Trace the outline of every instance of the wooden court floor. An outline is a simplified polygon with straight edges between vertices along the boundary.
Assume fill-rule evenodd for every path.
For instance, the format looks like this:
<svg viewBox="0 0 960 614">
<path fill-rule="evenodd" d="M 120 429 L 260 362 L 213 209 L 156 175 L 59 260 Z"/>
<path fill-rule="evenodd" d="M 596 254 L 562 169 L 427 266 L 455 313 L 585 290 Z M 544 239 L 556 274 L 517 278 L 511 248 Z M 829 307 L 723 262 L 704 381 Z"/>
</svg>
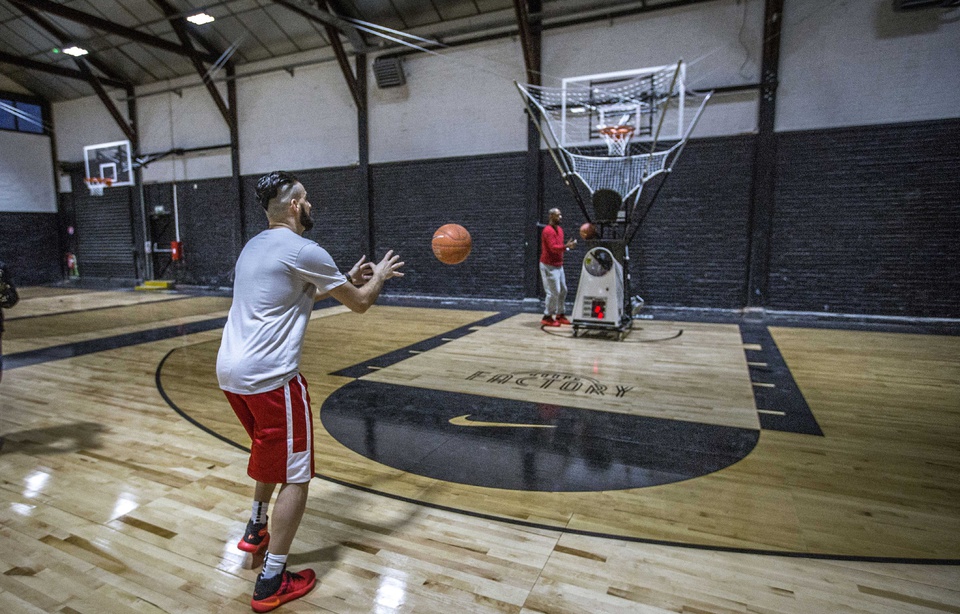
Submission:
<svg viewBox="0 0 960 614">
<path fill-rule="evenodd" d="M 321 579 L 314 591 L 282 612 L 960 612 L 960 337 L 802 327 L 643 320 L 624 342 L 546 334 L 537 327 L 537 314 L 379 306 L 361 317 L 337 306 L 320 306 L 309 329 L 302 362 L 314 407 L 318 473 L 291 557 L 291 567 L 313 566 Z M 251 485 L 245 474 L 247 440 L 216 386 L 214 364 L 228 297 L 24 287 L 20 305 L 6 312 L 5 369 L 0 388 L 0 612 L 247 612 L 256 571 L 235 544 L 250 510 Z"/>
</svg>

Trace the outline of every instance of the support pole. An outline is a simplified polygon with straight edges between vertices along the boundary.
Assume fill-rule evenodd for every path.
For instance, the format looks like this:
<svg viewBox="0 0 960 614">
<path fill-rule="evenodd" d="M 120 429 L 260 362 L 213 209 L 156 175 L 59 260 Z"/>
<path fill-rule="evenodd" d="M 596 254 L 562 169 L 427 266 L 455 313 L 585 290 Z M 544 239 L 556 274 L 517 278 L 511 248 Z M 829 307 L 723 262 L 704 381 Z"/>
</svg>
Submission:
<svg viewBox="0 0 960 614">
<path fill-rule="evenodd" d="M 138 109 L 133 86 L 127 86 L 126 91 L 128 117 L 134 133 L 134 137 L 131 141 L 131 156 L 134 163 L 132 173 L 134 180 L 134 185 L 131 191 L 131 214 L 135 211 L 139 211 L 142 234 L 141 240 L 136 242 L 134 253 L 143 258 L 141 266 L 137 266 L 137 278 L 144 280 L 154 279 L 152 249 L 147 249 L 147 243 L 153 243 L 148 221 L 142 177 L 142 168 L 134 162 L 141 156 L 141 146 L 138 129 Z M 131 218 L 133 237 L 137 237 L 133 214 Z"/>
<path fill-rule="evenodd" d="M 244 192 L 240 166 L 239 131 L 235 67 L 231 64 L 225 67 L 228 78 L 227 82 L 228 116 L 228 123 L 230 134 L 230 142 L 232 177 L 238 204 L 240 231 L 239 236 L 240 242 L 237 248 L 237 254 L 247 239 L 247 223 L 245 211 Z"/>
<path fill-rule="evenodd" d="M 758 118 L 758 133 L 755 145 L 753 183 L 749 222 L 749 244 L 745 304 L 746 310 L 762 310 L 768 300 L 768 291 L 771 237 L 773 220 L 776 175 L 777 143 L 775 130 L 776 95 L 778 80 L 781 26 L 784 0 L 766 0 L 765 7 L 761 72 L 761 85 Z"/>
<path fill-rule="evenodd" d="M 358 122 L 358 168 L 360 187 L 359 191 L 362 201 L 359 207 L 361 212 L 362 224 L 366 231 L 366 253 L 369 260 L 376 262 L 378 257 L 376 253 L 375 226 L 375 212 L 372 185 L 369 150 L 369 122 L 367 98 L 368 94 L 368 76 L 367 57 L 365 53 L 358 53 L 355 57 L 356 67 L 356 82 L 359 101 L 357 112 Z"/>
<path fill-rule="evenodd" d="M 540 148 L 541 138 L 539 122 L 540 118 L 536 108 L 528 104 L 527 142 L 524 204 L 526 213 L 524 231 L 524 297 L 530 299 L 538 299 L 540 288 L 539 265 L 540 235 L 538 224 L 543 217 L 543 162 Z M 535 85 L 540 85 L 542 35 L 542 24 L 539 17 L 542 7 L 542 0 L 514 0 L 528 82 Z M 537 18 L 531 19 L 531 13 L 536 14 Z"/>
</svg>

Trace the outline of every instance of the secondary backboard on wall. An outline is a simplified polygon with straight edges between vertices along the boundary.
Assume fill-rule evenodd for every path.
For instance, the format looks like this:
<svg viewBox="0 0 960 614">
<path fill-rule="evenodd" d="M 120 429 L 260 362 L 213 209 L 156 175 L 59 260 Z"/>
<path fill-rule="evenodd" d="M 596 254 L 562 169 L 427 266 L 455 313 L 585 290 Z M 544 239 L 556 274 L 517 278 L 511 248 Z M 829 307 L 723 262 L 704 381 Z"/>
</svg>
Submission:
<svg viewBox="0 0 960 614">
<path fill-rule="evenodd" d="M 95 179 L 108 180 L 110 187 L 129 186 L 134 184 L 130 141 L 118 141 L 114 142 L 84 146 L 85 171 L 87 179 Z"/>
</svg>

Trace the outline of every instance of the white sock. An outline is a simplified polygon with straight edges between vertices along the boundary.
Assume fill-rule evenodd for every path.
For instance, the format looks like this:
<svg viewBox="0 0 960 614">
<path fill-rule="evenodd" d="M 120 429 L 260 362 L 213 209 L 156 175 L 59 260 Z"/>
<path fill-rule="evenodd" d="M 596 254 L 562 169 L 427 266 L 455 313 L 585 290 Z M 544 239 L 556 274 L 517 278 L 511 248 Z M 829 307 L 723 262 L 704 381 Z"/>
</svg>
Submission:
<svg viewBox="0 0 960 614">
<path fill-rule="evenodd" d="M 269 501 L 265 502 L 254 501 L 252 505 L 252 512 L 251 521 L 257 524 L 262 524 L 267 522 L 267 513 L 269 505 Z"/>
<path fill-rule="evenodd" d="M 282 572 L 286 563 L 287 555 L 278 555 L 268 552 L 266 556 L 261 575 L 263 579 L 268 579 L 274 577 Z"/>
</svg>

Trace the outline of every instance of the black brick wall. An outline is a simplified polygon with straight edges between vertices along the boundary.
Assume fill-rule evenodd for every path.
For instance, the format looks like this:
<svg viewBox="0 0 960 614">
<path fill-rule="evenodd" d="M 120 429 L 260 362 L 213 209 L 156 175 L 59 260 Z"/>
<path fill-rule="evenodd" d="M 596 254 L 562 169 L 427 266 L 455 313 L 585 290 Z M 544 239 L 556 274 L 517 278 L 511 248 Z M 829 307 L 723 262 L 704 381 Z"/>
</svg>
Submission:
<svg viewBox="0 0 960 614">
<path fill-rule="evenodd" d="M 751 192 L 754 139 L 752 135 L 690 141 L 666 182 L 631 250 L 633 283 L 648 304 L 691 307 L 740 308 L 743 304 L 748 244 L 747 230 Z"/>
<path fill-rule="evenodd" d="M 960 119 L 905 124 L 783 133 L 778 136 L 778 170 L 771 244 L 768 310 L 960 318 Z M 383 164 L 371 167 L 376 255 L 395 248 L 407 263 L 405 278 L 389 284 L 389 294 L 518 300 L 524 298 L 523 271 L 537 262 L 524 262 L 526 153 L 516 153 Z M 689 143 L 631 248 L 633 291 L 655 306 L 741 308 L 744 300 L 754 135 L 700 139 Z M 230 178 L 180 183 L 180 218 L 186 258 L 172 276 L 183 284 L 230 285 L 235 260 L 244 242 L 267 226 L 263 212 L 254 199 L 255 176 L 244 177 L 244 203 L 236 203 Z M 307 187 L 317 225 L 308 235 L 328 249 L 342 269 L 347 270 L 366 248 L 367 238 L 360 171 L 357 166 L 296 172 Z M 14 267 L 21 284 L 56 282 L 62 278 L 59 229 L 70 209 L 62 198 L 60 215 L 0 213 L 0 256 Z M 447 222 L 461 223 L 473 234 L 474 250 L 467 262 L 452 267 L 436 261 L 429 246 L 433 230 Z M 550 159 L 544 156 L 544 210 L 557 205 L 564 211 L 567 237 L 577 236 L 582 216 Z M 574 299 L 583 253 L 582 247 L 567 256 L 568 300 Z M 146 186 L 148 212 L 156 200 L 168 200 L 169 186 Z M 245 238 L 240 234 L 240 206 L 245 214 Z"/>
<path fill-rule="evenodd" d="M 342 272 L 346 273 L 366 250 L 367 240 L 367 229 L 364 220 L 366 204 L 361 194 L 360 170 L 357 166 L 295 173 L 307 189 L 308 198 L 313 207 L 314 227 L 306 236 L 316 241 L 329 252 Z M 267 225 L 263 210 L 258 206 L 258 214 L 262 228 Z"/>
<path fill-rule="evenodd" d="M 179 182 L 177 193 L 181 241 L 184 245 L 184 260 L 172 266 L 177 283 L 197 285 L 226 286 L 232 285 L 233 268 L 241 247 L 239 225 L 239 209 L 232 177 Z M 148 202 L 148 212 L 153 205 Z"/>
<path fill-rule="evenodd" d="M 778 145 L 778 176 L 772 244 L 769 309 L 925 317 L 960 317 L 960 142 L 960 120 L 953 120 L 780 134 Z"/>
<path fill-rule="evenodd" d="M 257 181 L 261 175 L 242 177 L 243 191 L 242 197 L 243 201 L 238 207 L 243 209 L 244 217 L 244 223 L 242 245 L 251 238 L 267 227 L 267 223 L 264 210 L 256 201 L 255 190 Z M 239 218 L 235 218 L 233 223 L 239 227 L 240 222 Z"/>
<path fill-rule="evenodd" d="M 58 215 L 54 213 L 32 213 L 0 212 L 0 259 L 8 265 L 18 286 L 43 284 L 57 282 L 62 279 Z"/>
<path fill-rule="evenodd" d="M 451 158 L 379 165 L 373 168 L 375 246 L 380 257 L 388 248 L 397 251 L 406 263 L 404 278 L 391 283 L 387 291 L 393 294 L 402 294 L 519 300 L 523 298 L 523 226 L 525 222 L 524 187 L 524 154 L 515 153 L 467 158 Z M 431 247 L 433 232 L 445 223 L 458 223 L 471 233 L 473 248 L 467 260 L 457 265 L 444 265 L 434 257 Z"/>
<path fill-rule="evenodd" d="M 363 222 L 361 207 L 365 207 L 360 192 L 360 172 L 357 166 L 313 170 L 292 171 L 307 189 L 307 197 L 313 206 L 312 215 L 316 225 L 305 236 L 317 242 L 329 252 L 345 274 L 363 253 L 367 238 L 366 226 Z M 264 173 L 243 177 L 244 187 L 245 242 L 268 227 L 264 210 L 256 201 L 255 190 L 257 181 Z M 234 225 L 239 223 L 235 218 Z"/>
</svg>

